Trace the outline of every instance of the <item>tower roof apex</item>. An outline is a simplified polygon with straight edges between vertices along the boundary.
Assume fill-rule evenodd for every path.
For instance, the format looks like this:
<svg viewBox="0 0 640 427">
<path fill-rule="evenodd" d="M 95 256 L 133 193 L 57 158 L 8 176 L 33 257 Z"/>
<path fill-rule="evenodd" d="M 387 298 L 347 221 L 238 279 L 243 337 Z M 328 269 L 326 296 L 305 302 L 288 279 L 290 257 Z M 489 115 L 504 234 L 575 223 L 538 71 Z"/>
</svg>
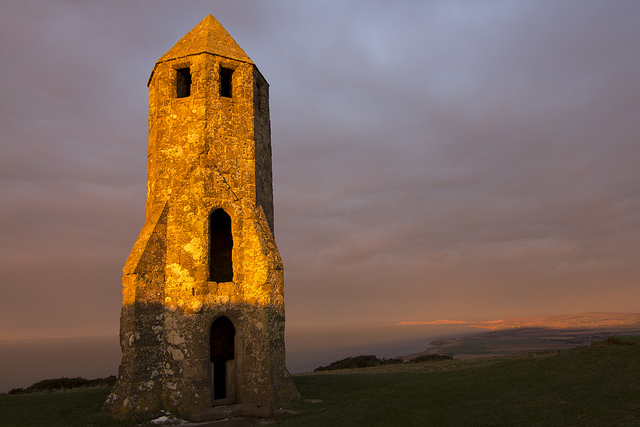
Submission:
<svg viewBox="0 0 640 427">
<path fill-rule="evenodd" d="M 208 53 L 253 64 L 253 62 L 249 57 L 224 28 L 212 15 L 207 15 L 203 20 L 184 36 L 167 52 L 158 60 L 156 64 L 169 60 L 180 58 L 203 53 Z"/>
</svg>

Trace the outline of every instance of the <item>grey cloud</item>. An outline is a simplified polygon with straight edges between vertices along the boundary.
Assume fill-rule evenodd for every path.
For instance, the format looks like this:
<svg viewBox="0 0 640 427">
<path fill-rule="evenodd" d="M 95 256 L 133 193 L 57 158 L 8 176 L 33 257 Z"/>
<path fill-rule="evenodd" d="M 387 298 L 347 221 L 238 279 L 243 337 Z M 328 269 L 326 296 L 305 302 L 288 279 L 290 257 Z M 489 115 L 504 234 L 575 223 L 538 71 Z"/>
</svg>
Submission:
<svg viewBox="0 0 640 427">
<path fill-rule="evenodd" d="M 56 1 L 5 2 L 0 19 L 0 54 L 3 62 L 0 92 L 0 212 L 2 289 L 12 294 L 0 302 L 0 319 L 7 329 L 36 328 L 44 322 L 60 330 L 72 331 L 77 318 L 85 318 L 86 329 L 117 328 L 120 299 L 120 271 L 144 219 L 147 118 L 146 82 L 155 61 L 209 12 L 219 19 L 259 67 L 270 83 L 277 243 L 285 261 L 288 319 L 298 325 L 351 319 L 393 321 L 447 317 L 481 318 L 596 310 L 634 311 L 637 296 L 640 197 L 638 190 L 640 67 L 640 9 L 635 2 L 438 2 L 336 2 L 312 4 L 297 2 L 191 2 L 189 7 L 163 1 L 80 3 Z"/>
</svg>

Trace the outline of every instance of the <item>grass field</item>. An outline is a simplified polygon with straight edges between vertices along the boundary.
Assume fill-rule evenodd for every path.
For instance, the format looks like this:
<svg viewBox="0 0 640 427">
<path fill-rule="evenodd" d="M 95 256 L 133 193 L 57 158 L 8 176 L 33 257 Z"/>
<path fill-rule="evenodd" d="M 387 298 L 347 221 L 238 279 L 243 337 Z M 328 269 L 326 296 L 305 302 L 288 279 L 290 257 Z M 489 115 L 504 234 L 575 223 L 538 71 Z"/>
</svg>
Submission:
<svg viewBox="0 0 640 427">
<path fill-rule="evenodd" d="M 621 343 L 578 348 L 562 352 L 461 360 L 447 360 L 417 364 L 391 365 L 342 371 L 330 371 L 295 375 L 294 379 L 304 400 L 290 405 L 276 419 L 273 425 L 284 426 L 623 426 L 640 426 L 640 338 L 627 338 Z M 121 424 L 97 413 L 108 392 L 108 387 L 51 393 L 0 396 L 0 423 L 4 426 L 124 426 L 136 424 Z"/>
<path fill-rule="evenodd" d="M 76 426 L 118 426 L 125 427 L 137 425 L 134 423 L 119 423 L 111 417 L 99 413 L 101 407 L 110 392 L 111 387 L 103 387 L 99 388 L 80 388 L 71 390 L 41 393 L 10 395 L 0 395 L 0 425 L 7 426 L 71 427 Z"/>
</svg>

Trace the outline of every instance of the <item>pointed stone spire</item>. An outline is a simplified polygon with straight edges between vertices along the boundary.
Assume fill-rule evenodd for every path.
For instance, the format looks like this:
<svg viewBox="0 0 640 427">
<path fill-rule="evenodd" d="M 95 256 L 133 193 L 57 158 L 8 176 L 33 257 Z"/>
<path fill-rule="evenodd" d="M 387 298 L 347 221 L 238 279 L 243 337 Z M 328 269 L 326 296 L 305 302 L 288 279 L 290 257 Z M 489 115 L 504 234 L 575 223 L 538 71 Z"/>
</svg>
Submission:
<svg viewBox="0 0 640 427">
<path fill-rule="evenodd" d="M 208 53 L 252 64 L 254 63 L 227 31 L 223 27 L 212 15 L 208 15 L 202 21 L 180 40 L 166 53 L 156 62 L 159 63 L 169 60 L 204 53 Z"/>
</svg>

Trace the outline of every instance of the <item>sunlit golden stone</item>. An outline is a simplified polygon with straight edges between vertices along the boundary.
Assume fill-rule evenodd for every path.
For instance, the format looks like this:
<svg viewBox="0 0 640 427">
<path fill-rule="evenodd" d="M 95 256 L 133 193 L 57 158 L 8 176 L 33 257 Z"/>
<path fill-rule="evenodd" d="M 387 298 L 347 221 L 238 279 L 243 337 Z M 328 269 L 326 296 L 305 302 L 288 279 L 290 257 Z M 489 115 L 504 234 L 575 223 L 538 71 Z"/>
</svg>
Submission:
<svg viewBox="0 0 640 427">
<path fill-rule="evenodd" d="M 252 61 L 213 17 L 208 16 L 155 63 L 149 82 L 149 143 L 146 220 L 123 270 L 123 302 L 120 337 L 123 356 L 117 384 L 104 406 L 105 411 L 124 417 L 166 409 L 196 421 L 227 414 L 216 406 L 231 405 L 235 414 L 268 416 L 273 408 L 298 396 L 285 367 L 284 328 L 283 268 L 274 237 L 270 130 L 268 102 L 268 84 Z"/>
</svg>

